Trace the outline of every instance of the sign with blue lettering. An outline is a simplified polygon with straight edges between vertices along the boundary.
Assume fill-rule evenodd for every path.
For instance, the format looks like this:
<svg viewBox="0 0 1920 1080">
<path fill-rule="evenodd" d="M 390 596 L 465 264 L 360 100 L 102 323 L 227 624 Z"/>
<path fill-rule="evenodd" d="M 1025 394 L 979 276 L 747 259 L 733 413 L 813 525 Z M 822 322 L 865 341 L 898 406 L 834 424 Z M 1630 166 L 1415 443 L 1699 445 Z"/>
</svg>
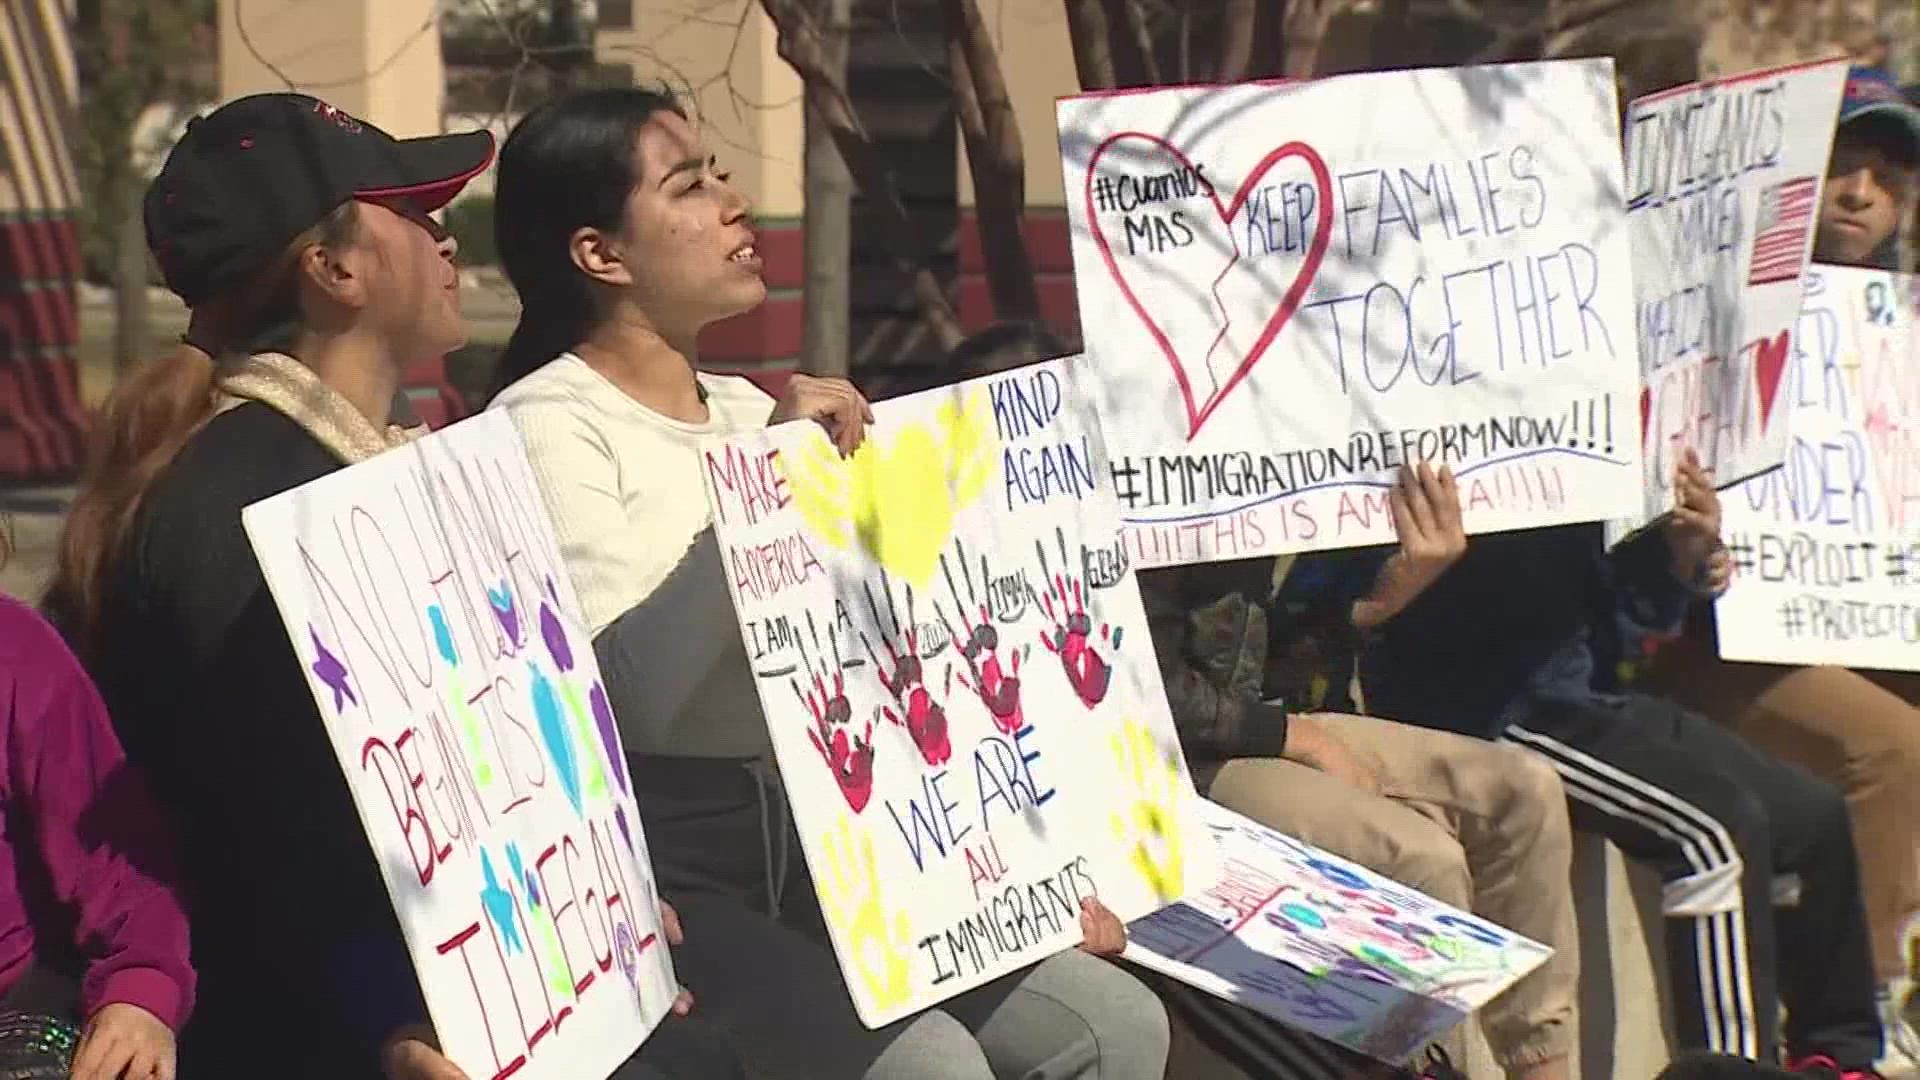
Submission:
<svg viewBox="0 0 1920 1080">
<path fill-rule="evenodd" d="M 1628 515 L 1639 505 L 1638 367 L 1614 77 L 1610 60 L 1578 60 L 1454 69 L 1361 73 L 1299 83 L 1172 87 L 1071 97 L 1056 106 L 1080 308 L 1132 563 L 1143 568 L 1393 542 L 1388 493 L 1401 467 L 1425 461 L 1456 473 L 1468 531 L 1484 533 Z"/>
<path fill-rule="evenodd" d="M 1675 469 L 1690 448 L 1722 489 L 1778 466 L 1786 454 L 1789 423 L 1778 403 L 1830 149 L 1848 62 L 1837 60 L 1746 74 L 1667 90 L 1633 101 L 1626 120 L 1628 203 L 1633 249 L 1635 328 L 1644 383 L 1640 405 L 1645 467 L 1643 508 L 1620 526 L 1641 525 L 1671 507 Z"/>
<path fill-rule="evenodd" d="M 1920 450 L 1920 357 L 1917 353 L 1914 278 L 1861 268 L 1817 266 L 1806 276 L 1806 297 L 1792 337 L 1794 351 L 1780 392 L 1790 435 L 1784 467 L 1722 493 L 1723 531 L 1734 568 L 1733 585 L 1716 606 L 1720 656 L 1727 659 L 1789 664 L 1828 664 L 1891 670 L 1920 670 Z"/>
<path fill-rule="evenodd" d="M 843 459 L 811 421 L 715 441 L 704 453 L 717 535 L 783 780 L 847 985 L 863 1021 L 877 1027 L 1080 943 L 1080 900 L 1096 896 L 1124 920 L 1151 913 L 1212 877 L 1213 855 L 1168 708 L 1136 580 L 1117 547 L 1118 511 L 1102 481 L 1108 466 L 1077 359 L 1059 360 L 876 404 L 865 444 Z"/>
<path fill-rule="evenodd" d="M 1400 1064 L 1545 961 L 1553 950 L 1207 801 L 1203 804 L 1222 864 L 1217 883 L 1129 927 L 1128 959 L 1281 1022 L 1389 1063 Z"/>
<path fill-rule="evenodd" d="M 491 411 L 245 508 L 244 526 L 319 709 L 393 903 L 437 1037 L 448 1056 L 469 1076 L 578 1080 L 611 1075 L 667 1014 L 678 991 L 626 758 L 577 599 L 518 434 L 504 413 Z"/>
</svg>

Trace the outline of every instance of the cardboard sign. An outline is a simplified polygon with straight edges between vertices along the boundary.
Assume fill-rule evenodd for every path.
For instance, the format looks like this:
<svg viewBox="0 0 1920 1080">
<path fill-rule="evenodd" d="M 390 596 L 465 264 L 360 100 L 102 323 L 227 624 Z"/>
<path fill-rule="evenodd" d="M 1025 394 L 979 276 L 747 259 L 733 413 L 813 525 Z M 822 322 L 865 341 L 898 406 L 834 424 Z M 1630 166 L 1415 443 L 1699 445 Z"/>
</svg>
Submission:
<svg viewBox="0 0 1920 1080">
<path fill-rule="evenodd" d="M 1459 477 L 1468 530 L 1482 532 L 1609 518 L 1638 506 L 1637 371 L 1615 89 L 1609 60 L 1583 60 L 1473 68 L 1356 74 L 1304 83 L 1154 89 L 1065 99 L 1057 105 L 1081 317 L 1134 564 L 1156 566 L 1392 542 L 1387 488 L 1405 463 L 1449 464 Z"/>
<path fill-rule="evenodd" d="M 1788 428 L 1779 392 L 1791 349 L 1790 332 L 1800 306 L 1801 282 L 1812 243 L 1847 64 L 1842 60 L 1733 77 L 1669 90 L 1633 101 L 1626 122 L 1629 221 L 1632 235 L 1637 337 L 1645 387 L 1639 408 L 1644 438 L 1644 506 L 1626 526 L 1647 522 L 1672 505 L 1673 473 L 1685 449 L 1694 449 L 1722 488 L 1780 465 L 1786 453 Z"/>
<path fill-rule="evenodd" d="M 604 1078 L 627 1059 L 668 1011 L 677 989 L 660 923 L 650 864 L 618 737 L 578 605 L 517 434 L 504 414 L 488 412 L 408 445 L 245 508 L 243 522 L 325 722 L 397 913 L 438 1036 L 448 1056 L 472 1077 Z"/>
<path fill-rule="evenodd" d="M 1363 867 L 1283 835 L 1210 801 L 1203 804 L 1220 853 L 1221 875 L 1215 885 L 1129 927 L 1129 960 L 1383 1062 L 1402 1063 L 1545 961 L 1552 950 L 1382 877 Z"/>
<path fill-rule="evenodd" d="M 785 788 L 852 998 L 864 1022 L 877 1027 L 1080 943 L 1079 900 L 1096 895 L 1124 919 L 1151 913 L 1212 876 L 1212 852 L 1166 702 L 1136 581 L 1117 548 L 1118 515 L 1101 481 L 1107 464 L 1082 381 L 1072 361 L 1058 361 L 876 404 L 866 443 L 849 459 L 840 458 L 814 423 L 796 423 L 716 442 L 705 451 L 715 525 Z"/>
<path fill-rule="evenodd" d="M 1807 276 L 1806 300 L 1793 335 L 1793 357 L 1779 394 L 1791 437 L 1784 468 L 1748 481 L 1722 494 L 1723 532 L 1735 569 L 1735 584 L 1716 606 L 1720 655 L 1727 659 L 1790 664 L 1827 664 L 1895 670 L 1920 670 L 1920 484 L 1920 341 L 1916 336 L 1915 281 L 1905 276 L 1865 269 L 1816 266 Z"/>
</svg>

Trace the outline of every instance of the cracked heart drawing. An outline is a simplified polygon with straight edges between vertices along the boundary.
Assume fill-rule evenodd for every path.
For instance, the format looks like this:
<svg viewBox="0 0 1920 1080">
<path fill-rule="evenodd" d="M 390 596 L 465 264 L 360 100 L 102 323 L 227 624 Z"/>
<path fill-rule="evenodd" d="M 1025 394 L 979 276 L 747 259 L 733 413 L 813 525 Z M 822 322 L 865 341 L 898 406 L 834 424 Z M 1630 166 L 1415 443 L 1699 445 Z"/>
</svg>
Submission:
<svg viewBox="0 0 1920 1080">
<path fill-rule="evenodd" d="M 1133 222 L 1097 203 L 1110 189 L 1095 190 L 1103 159 L 1118 149 L 1130 151 L 1129 172 L 1155 164 L 1200 175 L 1187 155 L 1164 138 L 1141 132 L 1119 132 L 1096 146 L 1087 166 L 1085 215 L 1107 270 L 1171 368 L 1184 405 L 1188 439 L 1194 438 L 1212 415 L 1252 371 L 1296 313 L 1327 252 L 1332 216 L 1332 181 L 1324 160 L 1313 147 L 1296 139 L 1274 148 L 1246 172 L 1229 203 L 1222 203 L 1217 189 L 1208 182 L 1203 191 L 1212 211 L 1194 222 L 1178 221 L 1195 239 L 1169 247 L 1148 236 L 1148 253 L 1135 253 Z M 1286 211 L 1297 213 L 1298 236 L 1290 232 L 1283 247 L 1291 273 L 1273 264 L 1283 261 L 1271 251 L 1256 261 L 1242 249 L 1236 223 L 1251 237 L 1258 224 L 1244 216 L 1255 211 L 1266 214 L 1266 229 L 1275 227 L 1274 189 L 1260 183 L 1276 167 L 1297 162 L 1312 178 L 1307 184 L 1294 183 Z M 1108 231 L 1116 221 L 1125 232 L 1126 252 L 1117 254 Z M 1250 340 L 1236 330 L 1236 319 L 1253 334 Z"/>
</svg>

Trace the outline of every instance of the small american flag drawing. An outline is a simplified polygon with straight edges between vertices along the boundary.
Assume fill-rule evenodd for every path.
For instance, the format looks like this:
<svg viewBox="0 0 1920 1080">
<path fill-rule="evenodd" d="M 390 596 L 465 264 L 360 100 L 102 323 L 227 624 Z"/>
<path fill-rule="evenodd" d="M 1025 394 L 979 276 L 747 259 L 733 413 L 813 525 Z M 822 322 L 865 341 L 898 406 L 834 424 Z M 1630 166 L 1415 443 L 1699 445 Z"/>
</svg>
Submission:
<svg viewBox="0 0 1920 1080">
<path fill-rule="evenodd" d="M 1815 218 L 1817 183 L 1814 177 L 1803 177 L 1772 185 L 1761 192 L 1757 213 L 1751 265 L 1748 284 L 1754 286 L 1793 279 L 1801 275 L 1810 232 Z"/>
</svg>

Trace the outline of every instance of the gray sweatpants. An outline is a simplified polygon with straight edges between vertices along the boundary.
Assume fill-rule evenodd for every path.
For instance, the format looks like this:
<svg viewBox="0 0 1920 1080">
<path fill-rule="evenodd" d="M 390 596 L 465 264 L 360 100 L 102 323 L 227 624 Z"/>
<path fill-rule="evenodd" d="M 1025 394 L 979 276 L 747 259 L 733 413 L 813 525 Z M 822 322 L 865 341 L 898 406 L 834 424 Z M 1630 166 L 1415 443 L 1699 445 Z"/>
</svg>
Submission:
<svg viewBox="0 0 1920 1080">
<path fill-rule="evenodd" d="M 734 902 L 707 894 L 676 898 L 687 940 L 673 954 L 681 979 L 696 995 L 696 1013 L 726 1026 L 736 1038 L 756 1080 L 1161 1080 L 1166 1066 L 1170 1031 L 1163 1005 L 1140 981 L 1118 966 L 1075 950 L 1063 953 L 946 1002 L 942 1007 L 878 1030 L 866 1030 L 854 1013 L 832 952 L 812 938 Z"/>
</svg>

